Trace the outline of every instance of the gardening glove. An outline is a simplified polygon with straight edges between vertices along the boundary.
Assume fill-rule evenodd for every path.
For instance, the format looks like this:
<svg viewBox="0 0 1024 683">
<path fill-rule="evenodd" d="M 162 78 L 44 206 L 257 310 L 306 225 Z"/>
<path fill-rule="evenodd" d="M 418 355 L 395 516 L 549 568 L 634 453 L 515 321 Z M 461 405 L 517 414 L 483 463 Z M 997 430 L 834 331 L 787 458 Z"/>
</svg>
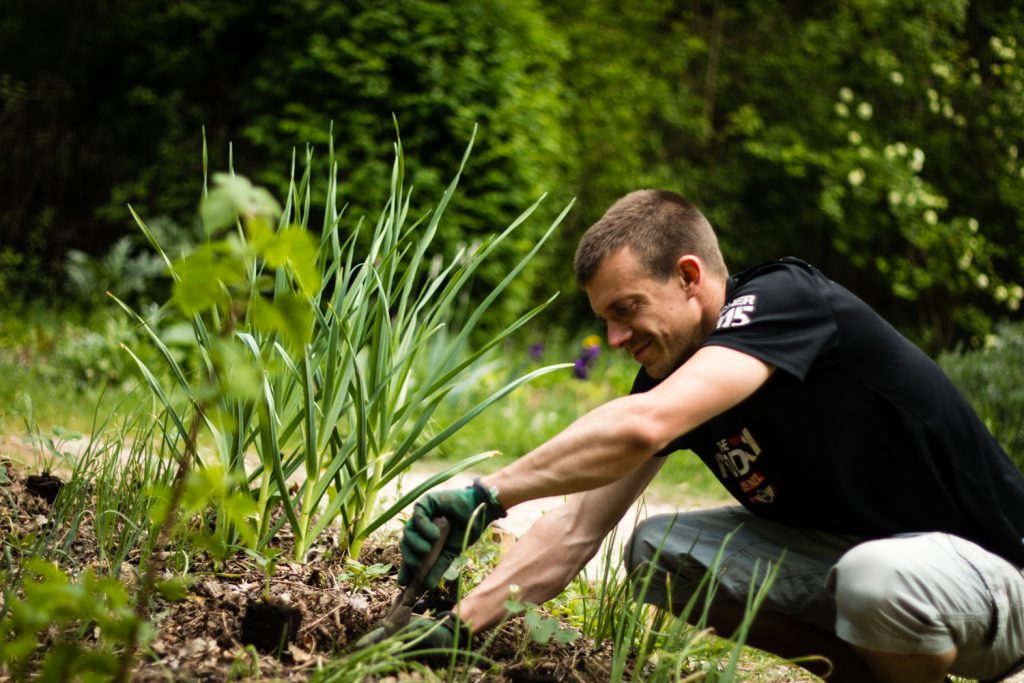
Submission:
<svg viewBox="0 0 1024 683">
<path fill-rule="evenodd" d="M 506 516 L 506 512 L 494 493 L 486 488 L 477 477 L 472 485 L 464 489 L 447 490 L 425 495 L 415 504 L 413 514 L 406 524 L 400 546 L 403 559 L 397 579 L 400 585 L 408 585 L 426 560 L 433 544 L 440 534 L 440 530 L 431 520 L 435 517 L 444 517 L 450 522 L 450 532 L 437 560 L 425 577 L 424 588 L 435 588 L 452 562 L 462 551 L 464 547 L 476 542 L 486 527 L 495 520 Z"/>
</svg>

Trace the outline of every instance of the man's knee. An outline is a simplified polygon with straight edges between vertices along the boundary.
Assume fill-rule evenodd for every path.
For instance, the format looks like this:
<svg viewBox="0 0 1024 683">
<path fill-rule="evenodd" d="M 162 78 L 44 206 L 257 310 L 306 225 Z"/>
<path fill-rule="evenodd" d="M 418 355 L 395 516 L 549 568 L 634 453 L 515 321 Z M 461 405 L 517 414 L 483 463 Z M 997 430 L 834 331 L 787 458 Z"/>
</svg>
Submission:
<svg viewBox="0 0 1024 683">
<path fill-rule="evenodd" d="M 904 543 L 902 539 L 884 539 L 858 545 L 845 554 L 834 567 L 827 581 L 834 594 L 837 615 L 836 632 L 839 637 L 860 648 L 897 654 L 936 655 L 947 652 L 955 644 L 934 592 L 937 586 L 929 585 L 935 578 L 927 576 L 922 568 L 922 558 L 915 554 L 916 543 Z"/>
<path fill-rule="evenodd" d="M 846 553 L 835 566 L 829 580 L 834 592 L 837 613 L 856 624 L 861 624 L 873 620 L 885 620 L 886 616 L 900 599 L 900 586 L 904 577 L 898 561 L 886 549 L 883 543 L 869 542 L 857 546 Z"/>
</svg>

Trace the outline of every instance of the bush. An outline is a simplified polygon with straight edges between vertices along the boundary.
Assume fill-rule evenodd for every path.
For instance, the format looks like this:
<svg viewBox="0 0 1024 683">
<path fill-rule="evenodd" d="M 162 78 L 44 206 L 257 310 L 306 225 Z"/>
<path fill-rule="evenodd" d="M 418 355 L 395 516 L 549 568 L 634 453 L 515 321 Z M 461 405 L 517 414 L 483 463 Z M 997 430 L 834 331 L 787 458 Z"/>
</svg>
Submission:
<svg viewBox="0 0 1024 683">
<path fill-rule="evenodd" d="M 1024 469 L 1024 425 L 1021 420 L 1024 409 L 1024 385 L 1020 380 L 1019 369 L 1024 358 L 1024 322 L 998 326 L 997 334 L 989 338 L 986 348 L 976 351 L 943 353 L 938 360 L 939 364 L 961 390 L 999 442 L 1018 466 Z"/>
</svg>

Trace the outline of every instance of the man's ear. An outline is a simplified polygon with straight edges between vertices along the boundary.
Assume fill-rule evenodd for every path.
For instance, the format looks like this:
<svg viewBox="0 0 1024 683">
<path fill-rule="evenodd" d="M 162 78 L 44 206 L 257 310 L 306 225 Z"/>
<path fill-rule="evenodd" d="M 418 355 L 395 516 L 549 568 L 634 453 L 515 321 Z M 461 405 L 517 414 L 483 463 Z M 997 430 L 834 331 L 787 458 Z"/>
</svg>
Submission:
<svg viewBox="0 0 1024 683">
<path fill-rule="evenodd" d="M 700 287 L 703 282 L 703 265 L 699 257 L 691 254 L 680 256 L 675 267 L 675 273 L 685 290 L 690 293 L 695 293 Z"/>
</svg>

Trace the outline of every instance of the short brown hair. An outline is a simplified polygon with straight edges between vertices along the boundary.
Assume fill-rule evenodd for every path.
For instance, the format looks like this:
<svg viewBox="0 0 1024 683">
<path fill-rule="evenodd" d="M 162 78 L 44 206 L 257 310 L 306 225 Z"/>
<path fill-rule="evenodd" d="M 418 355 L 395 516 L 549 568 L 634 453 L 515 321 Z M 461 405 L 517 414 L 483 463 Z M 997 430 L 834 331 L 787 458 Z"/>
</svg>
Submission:
<svg viewBox="0 0 1024 683">
<path fill-rule="evenodd" d="M 728 273 L 716 236 L 709 222 L 697 208 L 675 193 L 663 190 L 644 189 L 629 193 L 614 203 L 599 221 L 589 228 L 581 239 L 576 251 L 574 266 L 577 283 L 582 287 L 592 279 L 604 259 L 621 248 L 628 245 L 651 276 L 664 280 L 670 276 L 680 255 L 691 254 L 698 256 L 713 275 L 725 278 Z"/>
</svg>

